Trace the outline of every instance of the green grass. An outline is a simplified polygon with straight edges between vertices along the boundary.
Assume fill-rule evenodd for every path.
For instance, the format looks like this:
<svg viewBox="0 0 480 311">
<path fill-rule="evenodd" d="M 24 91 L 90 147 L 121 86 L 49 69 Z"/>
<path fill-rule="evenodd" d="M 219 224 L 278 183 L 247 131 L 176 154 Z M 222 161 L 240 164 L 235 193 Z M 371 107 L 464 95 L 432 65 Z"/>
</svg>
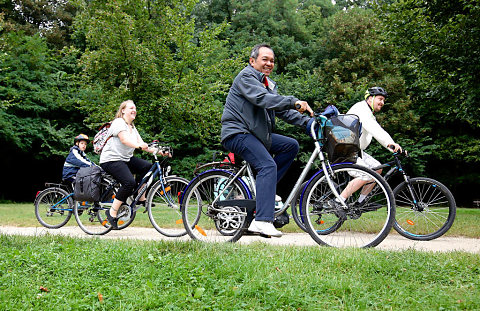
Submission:
<svg viewBox="0 0 480 311">
<path fill-rule="evenodd" d="M 427 310 L 480 310 L 480 255 L 457 252 L 439 254 L 418 252 L 413 250 L 394 252 L 376 250 L 270 246 L 258 243 L 250 245 L 228 244 L 203 244 L 192 242 L 167 242 L 85 239 L 51 236 L 37 237 L 0 236 L 0 304 L 3 310 L 160 310 Z"/>
<path fill-rule="evenodd" d="M 24 227 L 41 226 L 36 219 L 34 209 L 33 203 L 24 203 L 20 204 L 0 204 L 0 225 L 7 226 L 19 226 Z M 444 236 L 461 236 L 473 238 L 480 238 L 480 226 L 478 225 L 480 222 L 480 209 L 458 208 L 455 221 L 452 227 Z M 132 225 L 132 226 L 151 227 L 151 225 L 147 214 L 142 213 L 143 209 L 140 209 Z M 296 226 L 295 222 L 291 218 L 290 224 L 282 228 L 282 232 L 301 232 L 301 229 Z M 74 217 L 73 216 L 67 225 L 75 226 L 76 224 Z"/>
</svg>

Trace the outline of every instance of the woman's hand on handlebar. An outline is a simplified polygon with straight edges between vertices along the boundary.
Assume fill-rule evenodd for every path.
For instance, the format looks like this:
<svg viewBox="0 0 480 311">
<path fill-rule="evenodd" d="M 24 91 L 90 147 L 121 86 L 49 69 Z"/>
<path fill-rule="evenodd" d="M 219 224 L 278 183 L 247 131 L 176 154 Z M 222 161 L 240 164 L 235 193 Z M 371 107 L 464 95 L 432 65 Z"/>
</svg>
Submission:
<svg viewBox="0 0 480 311">
<path fill-rule="evenodd" d="M 140 143 L 137 148 L 137 149 L 141 150 L 148 151 L 149 147 L 148 144 L 147 144 L 143 142 L 144 143 Z"/>
<path fill-rule="evenodd" d="M 302 113 L 306 111 L 308 111 L 309 115 L 313 117 L 314 114 L 313 111 L 306 101 L 297 101 L 295 104 L 295 108 L 298 112 Z"/>
<path fill-rule="evenodd" d="M 168 151 L 163 151 L 160 149 L 159 149 L 157 154 L 159 154 L 165 157 L 167 157 L 171 158 L 172 156 L 172 154 Z"/>
</svg>

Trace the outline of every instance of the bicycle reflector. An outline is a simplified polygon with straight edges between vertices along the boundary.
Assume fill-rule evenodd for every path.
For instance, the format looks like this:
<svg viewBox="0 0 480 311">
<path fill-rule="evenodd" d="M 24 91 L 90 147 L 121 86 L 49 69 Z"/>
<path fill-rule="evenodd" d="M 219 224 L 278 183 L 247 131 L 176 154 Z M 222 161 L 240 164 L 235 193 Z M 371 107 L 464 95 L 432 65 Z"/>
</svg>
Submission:
<svg viewBox="0 0 480 311">
<path fill-rule="evenodd" d="M 415 223 L 411 220 L 409 219 L 405 222 L 407 222 L 407 224 L 411 225 L 415 225 Z"/>
<path fill-rule="evenodd" d="M 207 236 L 206 232 L 199 226 L 197 225 L 195 225 L 195 227 L 199 232 L 201 234 L 204 236 Z"/>
</svg>

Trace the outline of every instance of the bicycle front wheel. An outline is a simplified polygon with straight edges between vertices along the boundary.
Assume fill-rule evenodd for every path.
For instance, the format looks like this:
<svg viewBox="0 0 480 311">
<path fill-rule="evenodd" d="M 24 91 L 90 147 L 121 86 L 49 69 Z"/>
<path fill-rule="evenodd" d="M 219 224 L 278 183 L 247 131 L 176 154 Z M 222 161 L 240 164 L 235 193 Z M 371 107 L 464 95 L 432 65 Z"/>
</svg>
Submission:
<svg viewBox="0 0 480 311">
<path fill-rule="evenodd" d="M 403 182 L 394 189 L 394 194 L 397 212 L 394 224 L 395 230 L 404 237 L 414 240 L 421 240 L 425 241 L 434 239 L 439 237 L 446 233 L 452 226 L 456 215 L 456 205 L 454 197 L 447 187 L 438 181 L 428 178 L 419 177 L 410 179 L 410 183 Z M 409 183 L 411 188 L 409 190 Z M 412 192 L 415 197 L 412 196 Z"/>
<path fill-rule="evenodd" d="M 35 214 L 38 221 L 45 227 L 55 229 L 64 226 L 70 219 L 72 215 L 74 206 L 73 203 L 72 195 L 60 188 L 56 187 L 51 187 L 40 192 L 37 196 L 34 203 L 35 209 Z"/>
<path fill-rule="evenodd" d="M 376 246 L 384 240 L 392 228 L 395 215 L 395 208 L 392 190 L 382 177 L 377 173 L 367 168 L 352 164 L 340 164 L 331 167 L 329 174 L 332 182 L 332 187 L 340 194 L 345 191 L 352 194 L 346 200 L 345 207 L 336 201 L 332 189 L 327 182 L 324 171 L 317 173 L 308 184 L 303 197 L 302 208 L 302 213 L 307 231 L 315 241 L 321 245 L 336 247 L 360 247 L 364 248 Z M 368 196 L 361 202 L 357 202 L 361 193 Z"/>
<path fill-rule="evenodd" d="M 156 230 L 160 233 L 168 237 L 179 237 L 184 235 L 187 233 L 183 224 L 182 216 L 180 206 L 180 200 L 185 188 L 188 186 L 188 180 L 175 176 L 169 176 L 165 178 L 165 182 L 157 181 L 152 187 L 147 198 L 147 207 L 149 219 Z"/>
<path fill-rule="evenodd" d="M 238 179 L 233 179 L 234 175 L 228 172 L 221 170 L 213 170 L 199 175 L 193 180 L 185 191 L 182 202 L 182 217 L 185 228 L 187 232 L 192 239 L 207 242 L 235 242 L 242 236 L 246 226 L 247 213 L 246 208 L 242 205 L 242 200 L 251 199 L 251 195 L 244 184 Z"/>
</svg>

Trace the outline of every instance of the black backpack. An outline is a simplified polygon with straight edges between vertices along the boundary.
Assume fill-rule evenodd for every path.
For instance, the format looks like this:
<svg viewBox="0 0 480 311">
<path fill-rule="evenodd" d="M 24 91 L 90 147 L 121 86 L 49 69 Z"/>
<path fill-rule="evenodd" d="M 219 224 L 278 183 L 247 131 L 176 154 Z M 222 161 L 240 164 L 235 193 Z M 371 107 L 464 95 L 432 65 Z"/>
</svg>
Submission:
<svg viewBox="0 0 480 311">
<path fill-rule="evenodd" d="M 96 202 L 100 201 L 101 189 L 101 184 L 102 174 L 103 170 L 98 166 L 91 166 L 89 167 L 81 167 L 77 173 L 76 176 L 74 188 L 74 199 L 77 201 L 83 201 Z"/>
</svg>

